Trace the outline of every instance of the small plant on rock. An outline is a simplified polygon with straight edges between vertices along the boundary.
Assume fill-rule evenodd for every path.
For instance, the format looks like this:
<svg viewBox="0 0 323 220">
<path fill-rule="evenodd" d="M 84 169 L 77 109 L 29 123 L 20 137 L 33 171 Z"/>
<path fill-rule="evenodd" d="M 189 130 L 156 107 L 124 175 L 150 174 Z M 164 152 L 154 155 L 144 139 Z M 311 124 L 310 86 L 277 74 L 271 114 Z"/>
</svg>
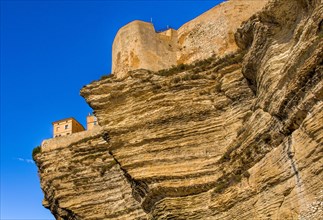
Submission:
<svg viewBox="0 0 323 220">
<path fill-rule="evenodd" d="M 37 147 L 33 149 L 32 156 L 32 157 L 35 162 L 35 156 L 40 153 L 41 153 L 41 146 L 37 146 Z"/>
</svg>

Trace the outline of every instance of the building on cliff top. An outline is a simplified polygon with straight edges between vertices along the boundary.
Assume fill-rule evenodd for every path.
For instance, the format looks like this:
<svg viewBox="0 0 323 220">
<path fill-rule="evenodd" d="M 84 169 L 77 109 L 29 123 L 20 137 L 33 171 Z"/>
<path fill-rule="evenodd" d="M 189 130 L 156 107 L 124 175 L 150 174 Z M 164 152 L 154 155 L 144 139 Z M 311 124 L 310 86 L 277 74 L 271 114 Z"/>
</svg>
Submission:
<svg viewBox="0 0 323 220">
<path fill-rule="evenodd" d="M 75 119 L 72 117 L 70 118 L 68 118 L 56 121 L 52 123 L 53 127 L 53 136 L 54 138 L 57 137 L 69 135 L 73 133 L 76 133 L 85 130 L 83 126 Z"/>
<path fill-rule="evenodd" d="M 94 115 L 90 114 L 87 116 L 87 130 L 91 130 L 96 126 L 98 125 L 97 119 Z"/>
<path fill-rule="evenodd" d="M 62 136 L 66 136 L 71 134 L 83 131 L 85 131 L 85 129 L 82 124 L 78 122 L 75 118 L 71 117 L 69 118 L 68 118 L 56 121 L 52 123 L 53 127 L 53 136 L 54 138 Z M 96 126 L 98 125 L 97 118 L 93 115 L 89 113 L 89 114 L 87 117 L 87 130 L 91 130 Z"/>
<path fill-rule="evenodd" d="M 176 54 L 177 50 L 177 31 L 170 28 L 164 31 L 157 33 L 152 23 L 136 20 L 135 20 L 122 27 L 118 32 L 114 40 L 112 48 L 112 73 L 117 75 L 119 79 L 126 75 L 128 71 L 139 69 L 147 69 L 156 71 L 170 67 L 177 64 Z"/>
</svg>

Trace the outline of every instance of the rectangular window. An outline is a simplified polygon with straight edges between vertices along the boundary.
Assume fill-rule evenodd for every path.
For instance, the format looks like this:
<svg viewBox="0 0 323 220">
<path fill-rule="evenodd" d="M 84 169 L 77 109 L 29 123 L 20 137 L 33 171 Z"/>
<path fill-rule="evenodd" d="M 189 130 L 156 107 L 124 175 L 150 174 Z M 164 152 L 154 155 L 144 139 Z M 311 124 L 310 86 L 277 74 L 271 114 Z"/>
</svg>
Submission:
<svg viewBox="0 0 323 220">
<path fill-rule="evenodd" d="M 65 125 L 65 129 L 68 129 L 68 125 Z"/>
</svg>

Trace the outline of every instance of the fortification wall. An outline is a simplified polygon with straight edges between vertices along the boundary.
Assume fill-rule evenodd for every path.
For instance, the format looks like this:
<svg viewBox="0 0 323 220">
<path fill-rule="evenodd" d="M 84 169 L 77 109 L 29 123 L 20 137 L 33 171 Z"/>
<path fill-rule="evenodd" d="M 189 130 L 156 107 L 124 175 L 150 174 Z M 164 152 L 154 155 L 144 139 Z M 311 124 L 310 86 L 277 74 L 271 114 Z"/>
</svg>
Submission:
<svg viewBox="0 0 323 220">
<path fill-rule="evenodd" d="M 205 59 L 213 55 L 222 56 L 234 52 L 238 49 L 234 38 L 234 34 L 243 21 L 247 20 L 254 14 L 259 11 L 267 4 L 268 0 L 257 1 L 251 0 L 230 0 L 219 5 L 183 25 L 178 31 L 171 29 L 161 33 L 156 33 L 153 24 L 141 21 L 134 21 L 121 28 L 118 32 L 113 43 L 112 60 L 112 73 L 119 78 L 125 77 L 128 71 L 138 69 L 146 69 L 154 71 L 169 68 L 173 65 L 191 63 L 197 60 Z"/>
<path fill-rule="evenodd" d="M 235 42 L 234 34 L 243 22 L 249 19 L 253 15 L 260 10 L 267 4 L 268 0 L 255 1 L 256 0 L 231 0 L 218 5 L 194 19 L 188 22 L 178 29 L 178 46 L 179 50 L 177 54 L 177 64 L 186 63 L 191 63 L 197 60 L 205 59 L 213 55 L 222 56 L 236 51 L 238 48 Z"/>
<path fill-rule="evenodd" d="M 103 129 L 99 126 L 95 126 L 92 130 L 87 130 L 75 133 L 65 136 L 58 137 L 49 139 L 43 141 L 41 145 L 42 152 L 46 152 L 54 150 L 54 149 L 63 148 L 79 141 L 83 140 L 87 138 L 93 137 L 102 133 Z"/>
<path fill-rule="evenodd" d="M 152 24 L 147 22 L 139 21 L 133 21 L 120 29 L 115 38 L 112 51 L 112 72 L 119 78 L 124 77 L 128 71 L 142 68 L 156 71 L 162 69 L 164 69 L 176 64 L 176 46 L 177 36 L 176 31 L 169 32 L 162 34 L 156 33 Z"/>
</svg>

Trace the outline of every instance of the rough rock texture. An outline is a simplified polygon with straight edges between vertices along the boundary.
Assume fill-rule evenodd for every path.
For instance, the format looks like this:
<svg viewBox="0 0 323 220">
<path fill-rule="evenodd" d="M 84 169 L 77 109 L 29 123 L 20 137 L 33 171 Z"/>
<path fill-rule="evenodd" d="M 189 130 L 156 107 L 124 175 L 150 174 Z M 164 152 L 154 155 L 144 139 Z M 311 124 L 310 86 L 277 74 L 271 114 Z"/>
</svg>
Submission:
<svg viewBox="0 0 323 220">
<path fill-rule="evenodd" d="M 43 202 L 44 207 L 50 209 L 56 219 L 105 219 L 109 218 L 118 219 L 139 219 L 146 215 L 131 194 L 132 191 L 124 172 L 119 165 L 109 153 L 109 147 L 103 137 L 107 137 L 100 128 L 94 130 L 77 133 L 67 137 L 60 137 L 42 142 L 42 153 L 37 156 L 37 164 L 42 181 L 41 184 L 45 196 Z M 83 138 L 79 139 L 81 133 Z"/>
<path fill-rule="evenodd" d="M 323 5 L 320 0 L 298 0 L 292 1 L 276 0 L 271 2 L 259 13 L 251 17 L 234 35 L 240 50 L 220 58 L 214 56 L 191 65 L 182 65 L 169 70 L 154 72 L 143 70 L 131 71 L 124 80 L 113 76 L 92 83 L 82 89 L 81 94 L 94 110 L 102 129 L 99 133 L 61 146 L 51 147 L 36 156 L 45 197 L 44 205 L 50 209 L 58 219 L 101 219 L 112 218 L 135 219 L 145 218 L 152 219 L 323 219 L 323 192 L 322 188 L 323 150 Z M 114 207 L 110 201 L 119 202 L 123 207 Z M 84 185 L 78 185 L 78 179 L 82 179 Z"/>
<path fill-rule="evenodd" d="M 210 10 L 183 25 L 178 31 L 171 29 L 160 33 L 156 33 L 153 24 L 141 21 L 134 21 L 121 28 L 118 32 L 113 43 L 112 58 L 112 73 L 118 78 L 123 78 L 127 75 L 128 71 L 139 69 L 147 69 L 153 71 L 169 68 L 176 64 L 189 63 L 199 60 L 208 58 L 213 55 L 222 56 L 232 52 L 236 52 L 238 48 L 234 39 L 234 34 L 241 23 L 249 18 L 263 7 L 269 0 L 262 0 L 258 1 L 252 0 L 230 0 L 216 6 Z"/>
<path fill-rule="evenodd" d="M 178 64 L 185 63 L 190 63 L 197 60 L 205 59 L 213 55 L 222 56 L 236 51 L 238 48 L 235 42 L 234 34 L 243 21 L 247 20 L 255 13 L 263 8 L 267 4 L 268 0 L 229 0 L 215 7 L 180 27 L 178 31 L 178 45 L 177 62 Z"/>
</svg>

